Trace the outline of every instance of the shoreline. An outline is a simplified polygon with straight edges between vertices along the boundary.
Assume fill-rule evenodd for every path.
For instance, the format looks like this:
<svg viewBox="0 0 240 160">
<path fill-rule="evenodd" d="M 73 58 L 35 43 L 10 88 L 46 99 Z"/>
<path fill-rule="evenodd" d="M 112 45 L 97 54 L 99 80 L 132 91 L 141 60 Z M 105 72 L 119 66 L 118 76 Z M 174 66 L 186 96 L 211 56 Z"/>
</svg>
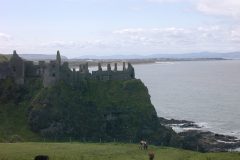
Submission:
<svg viewBox="0 0 240 160">
<path fill-rule="evenodd" d="M 223 152 L 236 151 L 240 151 L 240 139 L 234 136 L 220 134 L 212 132 L 207 130 L 203 130 L 202 126 L 200 126 L 194 122 L 192 121 L 182 120 L 170 119 L 166 119 L 162 117 L 158 117 L 161 124 L 172 129 L 173 130 L 183 139 L 185 144 L 185 148 L 204 152 Z"/>
</svg>

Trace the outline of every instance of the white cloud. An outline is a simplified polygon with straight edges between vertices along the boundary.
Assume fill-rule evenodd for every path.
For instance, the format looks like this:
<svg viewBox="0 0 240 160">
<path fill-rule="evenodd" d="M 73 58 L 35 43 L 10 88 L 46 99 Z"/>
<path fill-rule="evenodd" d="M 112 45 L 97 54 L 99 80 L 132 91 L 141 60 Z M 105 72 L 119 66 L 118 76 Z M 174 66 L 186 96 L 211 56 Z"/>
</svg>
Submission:
<svg viewBox="0 0 240 160">
<path fill-rule="evenodd" d="M 1 42 L 6 41 L 4 42 L 9 41 L 11 40 L 11 36 L 7 34 L 3 33 L 0 33 L 0 40 Z"/>
<path fill-rule="evenodd" d="M 161 4 L 164 3 L 182 3 L 184 2 L 193 4 L 194 7 L 195 5 L 195 9 L 205 14 L 209 15 L 222 16 L 226 16 L 236 18 L 240 18 L 240 0 L 147 0 L 145 1 L 152 2 L 156 2 Z"/>
<path fill-rule="evenodd" d="M 48 48 L 63 48 L 61 47 L 68 48 L 72 48 L 78 46 L 80 47 L 80 44 L 75 43 L 77 42 L 69 41 L 53 41 L 49 42 L 40 44 L 40 46 Z M 83 47 L 82 45 L 81 47 Z"/>
<path fill-rule="evenodd" d="M 197 5 L 197 9 L 202 12 L 206 14 L 213 15 L 228 16 L 236 18 L 240 18 L 240 1 L 238 0 L 199 0 L 198 4 Z"/>
<path fill-rule="evenodd" d="M 240 26 L 237 28 L 235 28 L 230 31 L 231 37 L 229 38 L 233 41 L 231 42 L 234 42 L 238 44 L 240 43 Z"/>
<path fill-rule="evenodd" d="M 9 35 L 5 33 L 1 33 L 0 31 L 0 53 L 6 53 L 6 50 L 9 48 L 14 48 L 13 42 L 12 41 L 12 37 Z"/>
<path fill-rule="evenodd" d="M 235 29 L 233 30 L 228 28 L 224 28 L 219 26 L 203 26 L 205 27 L 187 28 L 179 28 L 175 27 L 163 28 L 152 28 L 148 29 L 140 28 L 133 29 L 135 28 L 124 29 L 115 31 L 114 34 L 118 35 L 119 39 L 126 44 L 125 47 L 137 49 L 139 52 L 146 51 L 144 52 L 173 53 L 200 52 L 203 51 L 224 52 L 236 51 L 240 49 L 236 41 L 240 41 L 240 29 Z"/>
<path fill-rule="evenodd" d="M 165 53 L 177 53 L 200 52 L 204 51 L 217 52 L 223 52 L 240 51 L 240 26 L 232 27 L 225 27 L 214 25 L 212 26 L 203 26 L 188 28 L 171 27 L 159 28 L 127 28 L 114 31 L 110 34 L 108 36 L 104 36 L 96 40 L 87 39 L 84 41 L 51 41 L 43 43 L 35 41 L 31 43 L 18 43 L 14 41 L 13 45 L 6 45 L 0 46 L 0 52 L 7 53 L 11 53 L 13 49 L 19 50 L 19 53 L 55 53 L 56 50 L 61 50 L 64 55 L 65 52 L 69 56 L 76 57 L 76 54 L 81 55 L 91 54 L 93 55 L 100 54 L 104 55 L 113 54 L 142 54 Z"/>
</svg>

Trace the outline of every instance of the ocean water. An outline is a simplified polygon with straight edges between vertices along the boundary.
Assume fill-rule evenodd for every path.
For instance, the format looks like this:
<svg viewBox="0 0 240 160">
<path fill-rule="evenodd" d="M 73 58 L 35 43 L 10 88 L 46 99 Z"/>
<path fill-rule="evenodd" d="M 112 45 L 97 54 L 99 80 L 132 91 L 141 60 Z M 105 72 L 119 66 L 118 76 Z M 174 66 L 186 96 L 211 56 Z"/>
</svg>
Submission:
<svg viewBox="0 0 240 160">
<path fill-rule="evenodd" d="M 236 136 L 236 137 L 240 138 L 240 61 L 236 60 L 233 61 L 227 60 L 225 61 L 202 61 L 180 62 L 171 62 L 148 64 L 134 65 L 136 77 L 141 79 L 148 88 L 152 103 L 155 107 L 159 116 L 167 118 L 181 119 L 194 121 L 205 129 L 218 133 Z"/>
</svg>

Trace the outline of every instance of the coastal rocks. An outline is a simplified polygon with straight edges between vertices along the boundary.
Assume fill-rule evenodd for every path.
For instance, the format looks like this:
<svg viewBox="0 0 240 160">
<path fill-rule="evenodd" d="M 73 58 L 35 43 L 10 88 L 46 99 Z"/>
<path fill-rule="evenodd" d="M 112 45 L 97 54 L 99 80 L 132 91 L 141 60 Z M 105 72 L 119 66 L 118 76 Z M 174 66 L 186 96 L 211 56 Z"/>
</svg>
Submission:
<svg viewBox="0 0 240 160">
<path fill-rule="evenodd" d="M 231 136 L 214 133 L 209 131 L 205 131 L 201 130 L 202 127 L 197 124 L 196 123 L 191 121 L 181 120 L 170 119 L 170 120 L 160 117 L 159 120 L 161 124 L 170 127 L 175 130 L 182 139 L 181 147 L 185 149 L 194 150 L 204 152 L 219 152 L 233 150 L 237 148 L 240 148 L 240 141 L 238 138 Z"/>
<path fill-rule="evenodd" d="M 173 127 L 186 128 L 191 129 L 189 128 L 197 129 L 202 127 L 200 126 L 194 122 L 191 121 L 181 120 L 170 119 L 170 120 L 160 117 L 159 118 L 160 123 L 166 126 Z"/>
<path fill-rule="evenodd" d="M 218 152 L 227 151 L 233 149 L 239 148 L 240 146 L 240 140 L 239 140 L 235 137 L 224 135 L 216 134 L 212 132 L 207 131 L 195 130 L 191 130 L 177 134 L 183 138 L 183 147 L 186 149 L 191 149 L 203 152 Z"/>
</svg>

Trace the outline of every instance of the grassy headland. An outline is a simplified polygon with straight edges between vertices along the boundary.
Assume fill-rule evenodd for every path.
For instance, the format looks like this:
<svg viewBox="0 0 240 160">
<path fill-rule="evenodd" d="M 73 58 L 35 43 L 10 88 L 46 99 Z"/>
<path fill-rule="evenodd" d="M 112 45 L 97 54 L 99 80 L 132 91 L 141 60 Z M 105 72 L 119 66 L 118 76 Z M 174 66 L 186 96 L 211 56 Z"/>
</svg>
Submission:
<svg viewBox="0 0 240 160">
<path fill-rule="evenodd" d="M 8 61 L 9 57 L 9 55 L 6 55 L 0 54 L 0 62 L 4 62 Z"/>
</svg>

